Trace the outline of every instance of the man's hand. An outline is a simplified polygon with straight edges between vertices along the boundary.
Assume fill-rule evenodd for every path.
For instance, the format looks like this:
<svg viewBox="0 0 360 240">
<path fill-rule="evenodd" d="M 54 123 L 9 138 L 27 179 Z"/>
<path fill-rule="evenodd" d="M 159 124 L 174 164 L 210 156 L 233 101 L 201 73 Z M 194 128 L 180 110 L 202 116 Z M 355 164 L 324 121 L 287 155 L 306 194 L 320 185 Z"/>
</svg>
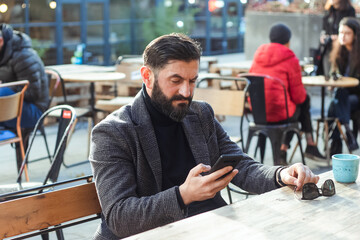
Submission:
<svg viewBox="0 0 360 240">
<path fill-rule="evenodd" d="M 300 163 L 296 163 L 289 167 L 282 170 L 281 173 L 281 179 L 285 184 L 290 185 L 295 185 L 297 189 L 297 190 L 301 190 L 304 184 L 307 183 L 311 182 L 316 184 L 319 180 L 319 176 L 315 175 L 308 167 Z"/>
<path fill-rule="evenodd" d="M 233 170 L 232 167 L 226 167 L 219 170 L 211 174 L 204 176 L 201 175 L 202 172 L 208 172 L 211 168 L 209 165 L 200 164 L 195 167 L 191 169 L 185 181 L 179 188 L 180 194 L 182 198 L 185 205 L 187 205 L 195 201 L 201 201 L 209 199 L 214 197 L 216 193 L 226 187 L 233 178 L 238 172 L 237 168 Z M 224 178 L 220 178 L 225 174 L 231 171 L 233 171 Z"/>
</svg>

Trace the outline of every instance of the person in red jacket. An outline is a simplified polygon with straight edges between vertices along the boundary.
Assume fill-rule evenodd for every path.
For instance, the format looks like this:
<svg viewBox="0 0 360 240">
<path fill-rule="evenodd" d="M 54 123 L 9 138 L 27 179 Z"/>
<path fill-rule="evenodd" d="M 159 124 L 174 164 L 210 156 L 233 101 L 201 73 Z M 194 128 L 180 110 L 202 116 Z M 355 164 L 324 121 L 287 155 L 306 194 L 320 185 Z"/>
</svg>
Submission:
<svg viewBox="0 0 360 240">
<path fill-rule="evenodd" d="M 301 68 L 298 59 L 294 53 L 289 47 L 290 46 L 291 30 L 285 24 L 279 23 L 272 26 L 269 35 L 271 43 L 261 45 L 255 53 L 250 72 L 253 73 L 268 75 L 282 80 L 287 90 L 288 113 L 291 121 L 299 121 L 303 132 L 305 132 L 307 144 L 305 152 L 305 156 L 314 160 L 325 160 L 325 157 L 321 155 L 313 140 L 312 132 L 313 130 L 311 122 L 310 107 L 310 98 L 307 94 L 302 82 Z M 271 81 L 264 80 L 265 89 L 266 109 L 267 122 L 272 123 L 278 123 L 285 122 L 287 117 L 286 110 L 283 106 L 282 101 L 277 100 L 285 98 L 283 90 L 272 88 Z M 287 137 L 286 143 L 281 145 L 281 162 L 286 164 L 286 154 L 292 135 Z"/>
</svg>

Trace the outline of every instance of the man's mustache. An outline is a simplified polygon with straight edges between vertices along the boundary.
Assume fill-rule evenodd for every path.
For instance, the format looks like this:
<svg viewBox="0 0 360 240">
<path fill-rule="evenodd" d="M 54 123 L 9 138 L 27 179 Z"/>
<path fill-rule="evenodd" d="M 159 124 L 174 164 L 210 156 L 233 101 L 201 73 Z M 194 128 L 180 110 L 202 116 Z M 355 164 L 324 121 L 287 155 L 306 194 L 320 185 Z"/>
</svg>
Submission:
<svg viewBox="0 0 360 240">
<path fill-rule="evenodd" d="M 192 97 L 185 97 L 181 95 L 176 95 L 170 98 L 172 99 L 169 100 L 173 101 L 180 100 L 188 100 L 186 101 L 191 102 L 192 101 Z"/>
</svg>

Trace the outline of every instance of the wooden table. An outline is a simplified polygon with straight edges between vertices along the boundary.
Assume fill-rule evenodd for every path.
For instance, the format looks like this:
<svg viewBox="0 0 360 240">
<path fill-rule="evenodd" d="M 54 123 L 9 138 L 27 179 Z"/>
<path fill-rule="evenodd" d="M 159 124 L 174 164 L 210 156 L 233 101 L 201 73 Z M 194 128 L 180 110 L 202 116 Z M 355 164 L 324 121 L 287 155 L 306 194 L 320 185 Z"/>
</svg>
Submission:
<svg viewBox="0 0 360 240">
<path fill-rule="evenodd" d="M 330 120 L 336 124 L 338 123 L 333 119 L 329 119 L 325 117 L 325 93 L 326 87 L 353 87 L 359 85 L 359 80 L 355 78 L 349 77 L 342 77 L 336 80 L 332 79 L 327 79 L 323 76 L 306 76 L 302 77 L 303 86 L 321 86 L 321 115 L 320 119 L 317 119 L 316 140 L 316 145 L 319 138 L 319 133 L 320 123 L 324 123 L 324 142 L 326 157 L 328 161 L 328 164 L 330 164 L 330 149 L 328 145 L 329 139 L 329 122 Z M 343 134 L 340 125 L 337 126 L 342 136 Z"/>
<path fill-rule="evenodd" d="M 242 61 L 233 62 L 221 63 L 216 63 L 211 65 L 210 68 L 210 72 L 213 73 L 217 73 L 223 75 L 227 75 L 236 76 L 241 73 L 248 73 L 251 67 L 253 61 L 251 60 L 244 60 Z M 305 64 L 303 61 L 300 61 L 300 65 L 303 69 Z"/>
<path fill-rule="evenodd" d="M 342 77 L 337 80 L 331 79 L 326 80 L 324 76 L 305 76 L 303 77 L 302 78 L 302 83 L 306 86 L 318 86 L 322 87 L 321 90 L 321 118 L 324 118 L 324 107 L 325 91 L 325 87 L 353 87 L 358 85 L 359 84 L 359 80 L 355 78 L 349 77 Z"/>
<path fill-rule="evenodd" d="M 92 72 L 114 72 L 115 70 L 115 66 L 100 66 L 96 65 L 76 64 L 63 64 L 61 65 L 54 65 L 46 66 L 46 68 L 54 69 L 62 75 L 65 73 L 73 73 Z"/>
<path fill-rule="evenodd" d="M 132 236 L 126 239 L 158 239 L 156 240 L 167 239 L 212 239 L 216 240 L 223 239 L 227 240 L 232 239 L 236 240 L 243 239 L 295 239 L 360 239 L 360 178 L 355 183 L 349 184 L 343 184 L 335 182 L 336 194 L 331 197 L 320 197 L 314 200 L 299 200 L 295 197 L 292 187 L 285 187 L 257 196 L 211 211 Z M 326 179 L 333 179 L 332 171 L 321 174 L 319 188 Z"/>
<path fill-rule="evenodd" d="M 248 60 L 244 61 L 233 62 L 223 63 L 216 63 L 211 65 L 210 68 L 210 72 L 213 73 L 217 73 L 223 75 L 229 75 L 236 76 L 240 73 L 245 73 L 249 72 L 250 69 L 252 64 L 252 60 Z M 226 73 L 229 72 L 230 72 L 230 74 Z"/>
<path fill-rule="evenodd" d="M 96 111 L 95 106 L 95 87 L 94 83 L 97 82 L 114 82 L 119 81 L 125 78 L 125 74 L 117 72 L 71 72 L 69 73 L 65 72 L 61 75 L 65 82 L 79 82 L 90 83 L 90 104 L 92 111 Z"/>
<path fill-rule="evenodd" d="M 51 69 L 56 71 L 62 76 L 65 81 L 71 82 L 82 82 L 86 81 L 83 77 L 81 81 L 80 80 L 76 81 L 72 80 L 72 77 L 68 78 L 69 77 L 65 78 L 68 80 L 65 80 L 63 76 L 65 75 L 69 76 L 71 74 L 75 74 L 86 73 L 85 78 L 89 76 L 88 72 L 89 73 L 96 73 L 89 82 L 91 81 L 104 83 L 105 82 L 107 83 L 114 82 L 111 78 L 114 78 L 115 75 L 110 75 L 112 74 L 107 75 L 107 78 L 110 78 L 109 81 L 105 81 L 104 79 L 99 78 L 99 73 L 108 72 L 114 72 L 115 70 L 115 66 L 100 66 L 96 65 L 78 64 L 64 64 L 60 65 L 54 65 L 46 66 L 47 69 Z M 117 86 L 116 81 L 114 85 L 116 89 Z M 117 93 L 118 92 L 115 92 L 115 97 Z M 90 88 L 93 84 L 90 84 Z M 82 96 L 83 99 L 86 96 Z M 92 92 L 90 89 L 90 93 Z M 88 96 L 87 99 L 89 98 Z"/>
<path fill-rule="evenodd" d="M 337 80 L 331 79 L 326 80 L 324 76 L 303 76 L 302 79 L 302 83 L 306 86 L 318 86 L 322 87 L 322 117 L 324 117 L 324 106 L 325 91 L 325 87 L 353 87 L 358 85 L 359 84 L 359 80 L 355 78 L 349 77 L 342 77 Z"/>
<path fill-rule="evenodd" d="M 302 83 L 306 86 L 312 86 L 331 87 L 353 87 L 358 85 L 359 84 L 359 80 L 355 78 L 351 77 L 342 77 L 337 80 L 335 80 L 332 78 L 326 80 L 324 76 L 303 76 L 302 79 Z"/>
</svg>

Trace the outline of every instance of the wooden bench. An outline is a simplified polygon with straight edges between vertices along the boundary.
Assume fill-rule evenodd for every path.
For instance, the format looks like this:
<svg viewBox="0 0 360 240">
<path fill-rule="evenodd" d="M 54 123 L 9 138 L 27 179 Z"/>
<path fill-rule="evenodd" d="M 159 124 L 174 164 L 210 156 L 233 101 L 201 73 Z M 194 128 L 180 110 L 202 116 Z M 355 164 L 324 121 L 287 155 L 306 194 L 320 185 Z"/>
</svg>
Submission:
<svg viewBox="0 0 360 240">
<path fill-rule="evenodd" d="M 18 239 L 22 239 L 25 237 L 29 237 L 60 229 L 100 218 L 101 209 L 97 195 L 94 182 L 89 182 L 84 184 L 73 186 L 59 190 L 51 191 L 5 201 L 0 203 L 0 239 L 21 235 Z"/>
</svg>

